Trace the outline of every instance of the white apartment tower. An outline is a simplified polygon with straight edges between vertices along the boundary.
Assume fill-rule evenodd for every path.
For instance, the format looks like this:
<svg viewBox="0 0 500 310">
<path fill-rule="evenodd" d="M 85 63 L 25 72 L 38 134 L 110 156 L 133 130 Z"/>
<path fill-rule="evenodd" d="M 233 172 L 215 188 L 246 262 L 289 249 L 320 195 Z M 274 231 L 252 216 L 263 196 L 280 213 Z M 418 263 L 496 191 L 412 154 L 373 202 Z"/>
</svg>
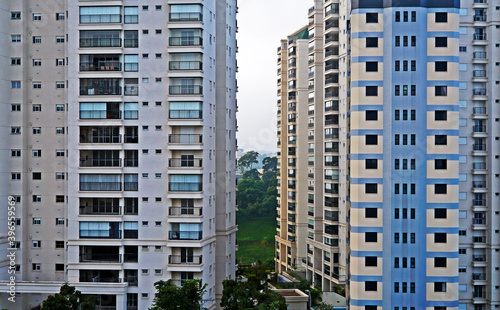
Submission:
<svg viewBox="0 0 500 310">
<path fill-rule="evenodd" d="M 1 212 L 0 279 L 3 284 L 9 279 L 7 254 L 15 251 L 16 303 L 10 303 L 4 293 L 0 298 L 0 308 L 27 309 L 38 306 L 48 295 L 56 293 L 64 281 L 68 281 L 84 294 L 98 295 L 98 309 L 148 309 L 153 302 L 155 281 L 171 279 L 179 286 L 184 280 L 199 279 L 208 285 L 203 305 L 211 310 L 219 307 L 223 279 L 235 279 L 236 224 L 235 203 L 236 101 L 236 26 L 237 0 L 82 1 L 74 0 L 1 1 L 0 67 L 2 71 L 1 130 L 1 198 L 7 207 L 9 195 L 16 199 L 16 243 L 9 246 L 7 236 L 7 209 Z"/>
</svg>

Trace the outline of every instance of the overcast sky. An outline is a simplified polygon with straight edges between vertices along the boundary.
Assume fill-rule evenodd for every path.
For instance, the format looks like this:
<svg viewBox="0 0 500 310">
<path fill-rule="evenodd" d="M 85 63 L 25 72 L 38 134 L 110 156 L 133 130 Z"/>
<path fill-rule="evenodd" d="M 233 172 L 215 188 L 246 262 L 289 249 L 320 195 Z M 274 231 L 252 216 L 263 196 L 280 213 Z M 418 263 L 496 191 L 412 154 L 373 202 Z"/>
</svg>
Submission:
<svg viewBox="0 0 500 310">
<path fill-rule="evenodd" d="M 280 43 L 280 39 L 285 39 L 287 35 L 291 34 L 307 24 L 308 8 L 314 5 L 312 0 L 238 0 L 239 9 L 238 20 L 239 31 L 237 36 L 239 49 L 238 60 L 239 72 L 237 76 L 239 89 L 238 98 L 239 111 L 238 115 L 238 146 L 246 151 L 251 150 L 262 152 L 277 152 L 276 139 L 277 63 L 277 48 Z"/>
</svg>

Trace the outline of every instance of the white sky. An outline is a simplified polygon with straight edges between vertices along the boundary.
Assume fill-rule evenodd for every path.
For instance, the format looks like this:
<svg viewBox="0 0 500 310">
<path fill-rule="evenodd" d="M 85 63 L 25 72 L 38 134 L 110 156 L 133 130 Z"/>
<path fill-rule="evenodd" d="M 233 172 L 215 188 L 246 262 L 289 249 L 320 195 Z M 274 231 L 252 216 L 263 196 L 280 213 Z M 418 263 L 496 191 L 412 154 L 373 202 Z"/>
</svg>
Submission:
<svg viewBox="0 0 500 310">
<path fill-rule="evenodd" d="M 239 89 L 238 98 L 239 111 L 237 115 L 239 130 L 237 135 L 239 148 L 243 148 L 245 151 L 254 150 L 261 152 L 277 152 L 276 139 L 277 63 L 277 48 L 280 44 L 280 40 L 285 38 L 308 23 L 307 17 L 308 9 L 313 6 L 313 0 L 238 0 L 239 9 L 238 20 L 239 31 L 237 36 L 239 49 L 238 58 L 239 71 L 237 75 Z"/>
</svg>

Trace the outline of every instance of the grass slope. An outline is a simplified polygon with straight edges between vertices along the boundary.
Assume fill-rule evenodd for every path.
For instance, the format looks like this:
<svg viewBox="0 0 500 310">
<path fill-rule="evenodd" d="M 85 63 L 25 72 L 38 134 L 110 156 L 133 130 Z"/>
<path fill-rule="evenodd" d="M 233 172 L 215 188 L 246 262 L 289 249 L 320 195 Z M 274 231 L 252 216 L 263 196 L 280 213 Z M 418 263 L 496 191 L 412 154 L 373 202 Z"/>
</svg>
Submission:
<svg viewBox="0 0 500 310">
<path fill-rule="evenodd" d="M 245 264 L 249 264 L 253 262 L 257 262 L 259 260 L 263 261 L 267 259 L 272 259 L 274 256 L 274 237 L 276 233 L 276 218 L 271 216 L 272 217 L 248 218 L 238 217 L 238 230 L 237 234 L 238 244 L 238 250 L 237 255 L 238 263 Z M 265 250 L 261 242 L 266 236 L 268 241 Z"/>
</svg>

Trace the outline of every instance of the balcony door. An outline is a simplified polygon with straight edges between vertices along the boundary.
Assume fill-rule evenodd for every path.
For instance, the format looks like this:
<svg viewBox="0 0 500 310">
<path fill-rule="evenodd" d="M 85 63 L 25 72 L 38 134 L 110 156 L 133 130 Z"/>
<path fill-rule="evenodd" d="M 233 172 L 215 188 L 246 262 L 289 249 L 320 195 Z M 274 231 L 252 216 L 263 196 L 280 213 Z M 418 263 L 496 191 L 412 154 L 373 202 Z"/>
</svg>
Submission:
<svg viewBox="0 0 500 310">
<path fill-rule="evenodd" d="M 194 143 L 194 134 L 195 130 L 194 127 L 180 127 L 180 143 L 185 143 L 189 144 L 190 143 Z"/>
<path fill-rule="evenodd" d="M 194 167 L 194 155 L 181 155 L 181 167 Z"/>
<path fill-rule="evenodd" d="M 194 248 L 181 248 L 181 258 L 180 256 L 181 261 L 179 262 L 184 263 L 192 263 L 194 262 L 193 249 Z"/>
<path fill-rule="evenodd" d="M 193 215 L 194 213 L 194 200 L 192 199 L 181 199 L 181 208 L 180 213 L 183 215 Z"/>
</svg>

